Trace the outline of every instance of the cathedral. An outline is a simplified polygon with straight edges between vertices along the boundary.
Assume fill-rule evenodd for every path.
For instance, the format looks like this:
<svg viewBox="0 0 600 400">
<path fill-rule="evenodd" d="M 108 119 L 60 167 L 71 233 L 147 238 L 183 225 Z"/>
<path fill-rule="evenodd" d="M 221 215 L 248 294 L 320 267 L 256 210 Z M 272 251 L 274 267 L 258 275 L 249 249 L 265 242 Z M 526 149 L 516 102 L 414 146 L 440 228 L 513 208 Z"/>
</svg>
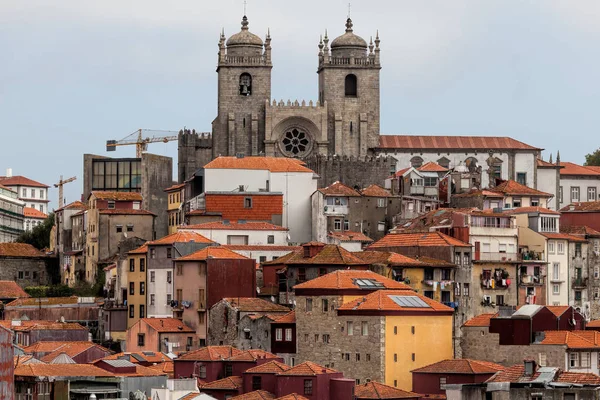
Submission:
<svg viewBox="0 0 600 400">
<path fill-rule="evenodd" d="M 218 114 L 212 123 L 212 133 L 183 132 L 179 138 L 179 181 L 189 178 L 194 171 L 219 155 L 232 156 L 260 156 L 292 157 L 306 160 L 314 170 L 325 168 L 315 164 L 335 160 L 369 160 L 380 141 L 380 40 L 378 35 L 369 43 L 354 33 L 351 18 L 347 19 L 344 33 L 331 41 L 326 34 L 318 45 L 318 100 L 306 102 L 276 101 L 271 99 L 272 50 L 270 32 L 264 39 L 250 32 L 248 18 L 244 16 L 241 23 L 241 30 L 227 39 L 222 32 L 218 45 Z M 377 169 L 382 177 L 389 172 L 391 166 L 378 163 Z M 328 181 L 341 179 L 339 174 L 330 174 Z M 348 172 L 358 166 L 347 165 Z"/>
</svg>

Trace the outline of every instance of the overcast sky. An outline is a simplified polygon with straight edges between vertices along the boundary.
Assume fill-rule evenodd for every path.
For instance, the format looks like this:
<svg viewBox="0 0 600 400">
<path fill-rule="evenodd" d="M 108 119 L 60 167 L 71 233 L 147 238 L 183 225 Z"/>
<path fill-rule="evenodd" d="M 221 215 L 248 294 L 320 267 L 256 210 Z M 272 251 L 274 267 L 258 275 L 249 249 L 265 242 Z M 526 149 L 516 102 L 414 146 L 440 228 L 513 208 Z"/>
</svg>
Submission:
<svg viewBox="0 0 600 400">
<path fill-rule="evenodd" d="M 67 201 L 77 200 L 82 190 L 82 154 L 91 153 L 122 157 L 135 156 L 134 146 L 122 147 L 113 153 L 105 153 L 106 139 L 121 139 L 139 128 L 178 130 L 184 126 L 207 132 L 216 114 L 216 78 L 217 44 L 221 27 L 227 36 L 239 31 L 243 8 L 243 0 L 198 1 L 120 0 L 89 1 L 75 0 L 0 0 L 0 131 L 2 137 L 0 175 L 9 167 L 16 173 L 52 185 L 62 175 L 79 179 L 65 187 Z M 598 135 L 600 94 L 600 0 L 548 0 L 451 0 L 354 0 L 351 9 L 355 33 L 367 39 L 379 29 L 381 41 L 381 125 L 383 134 L 505 135 L 545 149 L 544 156 L 559 149 L 563 160 L 583 163 L 585 154 L 599 147 Z M 317 57 L 319 37 L 327 28 L 331 39 L 343 33 L 349 2 L 337 0 L 248 0 L 247 12 L 252 32 L 262 37 L 271 28 L 273 65 L 272 95 L 277 99 L 317 100 Z M 175 171 L 177 143 L 149 145 L 152 153 L 173 156 Z M 51 190 L 52 207 L 56 207 L 57 192 Z"/>
</svg>

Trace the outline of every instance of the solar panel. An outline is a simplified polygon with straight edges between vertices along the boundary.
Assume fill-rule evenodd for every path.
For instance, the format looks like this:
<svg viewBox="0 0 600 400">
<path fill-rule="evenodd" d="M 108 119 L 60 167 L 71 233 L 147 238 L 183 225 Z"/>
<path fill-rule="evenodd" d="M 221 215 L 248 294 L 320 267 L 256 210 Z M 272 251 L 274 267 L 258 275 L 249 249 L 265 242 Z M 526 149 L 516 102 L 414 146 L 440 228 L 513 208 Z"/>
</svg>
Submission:
<svg viewBox="0 0 600 400">
<path fill-rule="evenodd" d="M 389 295 L 388 297 L 401 307 L 410 308 L 432 308 L 428 304 L 417 296 L 405 296 Z"/>
<path fill-rule="evenodd" d="M 139 362 L 144 362 L 145 360 L 144 358 L 137 354 L 134 353 L 130 355 Z"/>
</svg>

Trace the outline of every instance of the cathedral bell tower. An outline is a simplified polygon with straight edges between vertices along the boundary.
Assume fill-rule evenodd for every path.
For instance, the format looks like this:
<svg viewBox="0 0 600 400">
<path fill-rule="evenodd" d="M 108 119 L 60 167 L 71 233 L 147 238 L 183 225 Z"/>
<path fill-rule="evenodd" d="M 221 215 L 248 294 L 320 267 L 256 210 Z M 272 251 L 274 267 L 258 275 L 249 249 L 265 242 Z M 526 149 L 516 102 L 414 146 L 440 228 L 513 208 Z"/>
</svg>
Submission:
<svg viewBox="0 0 600 400">
<path fill-rule="evenodd" d="M 264 151 L 265 125 L 265 105 L 271 96 L 271 38 L 268 32 L 264 43 L 258 36 L 251 33 L 248 27 L 248 19 L 244 15 L 241 25 L 241 31 L 233 35 L 225 42 L 224 32 L 220 35 L 218 58 L 218 114 L 212 124 L 213 158 L 222 155 L 232 156 L 241 153 L 248 155 L 257 155 Z"/>
<path fill-rule="evenodd" d="M 321 104 L 328 103 L 328 130 L 329 154 L 335 154 L 339 156 L 366 156 L 371 148 L 375 148 L 379 145 L 380 123 L 380 41 L 377 33 L 374 45 L 372 38 L 369 45 L 363 38 L 353 33 L 353 21 L 348 17 L 345 33 L 332 41 L 330 50 L 327 32 L 319 44 L 319 100 Z"/>
</svg>

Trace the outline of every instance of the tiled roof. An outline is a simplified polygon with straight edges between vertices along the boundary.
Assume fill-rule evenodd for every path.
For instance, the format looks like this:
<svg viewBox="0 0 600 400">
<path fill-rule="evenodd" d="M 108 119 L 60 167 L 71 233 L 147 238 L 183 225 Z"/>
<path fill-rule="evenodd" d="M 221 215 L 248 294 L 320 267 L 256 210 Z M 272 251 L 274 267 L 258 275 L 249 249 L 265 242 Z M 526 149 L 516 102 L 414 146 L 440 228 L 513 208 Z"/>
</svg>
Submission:
<svg viewBox="0 0 600 400">
<path fill-rule="evenodd" d="M 294 376 L 314 376 L 322 374 L 338 373 L 338 371 L 331 369 L 309 361 L 307 361 L 290 368 L 286 371 L 281 372 L 279 375 Z"/>
<path fill-rule="evenodd" d="M 334 196 L 355 197 L 359 197 L 362 195 L 358 191 L 338 181 L 337 181 L 327 187 L 318 189 L 317 190 L 321 193 L 327 196 Z"/>
<path fill-rule="evenodd" d="M 245 297 L 231 297 L 229 298 L 224 298 L 221 300 L 228 303 L 231 307 L 235 308 L 240 311 L 245 312 L 284 312 L 288 313 L 290 309 L 284 306 L 267 301 L 259 298 Z"/>
<path fill-rule="evenodd" d="M 23 176 L 14 176 L 10 177 L 4 177 L 0 178 L 0 182 L 1 182 L 3 186 L 23 186 L 34 187 L 49 188 L 49 186 L 33 180 Z"/>
<path fill-rule="evenodd" d="M 251 349 L 243 351 L 239 354 L 231 356 L 227 361 L 238 361 L 253 362 L 260 359 L 279 359 L 280 357 L 272 353 L 259 349 Z"/>
<path fill-rule="evenodd" d="M 477 360 L 465 359 L 447 359 L 410 371 L 413 373 L 434 373 L 457 374 L 493 374 L 506 368 L 504 366 L 490 362 Z"/>
<path fill-rule="evenodd" d="M 546 331 L 544 339 L 540 343 L 543 345 L 565 345 L 570 349 L 577 349 L 600 348 L 600 332 L 593 330 L 586 330 L 584 331 Z"/>
<path fill-rule="evenodd" d="M 338 307 L 338 311 L 394 311 L 411 312 L 416 311 L 425 313 L 448 312 L 453 312 L 453 309 L 445 305 L 411 290 L 377 290 L 365 296 L 346 303 Z M 398 297 L 418 297 L 422 302 L 426 303 L 429 307 L 410 307 L 402 306 L 393 300 L 391 296 Z"/>
<path fill-rule="evenodd" d="M 128 254 L 145 254 L 148 252 L 148 248 L 147 244 L 145 244 L 135 249 L 128 252 Z"/>
<path fill-rule="evenodd" d="M 549 239 L 560 240 L 566 240 L 576 242 L 585 242 L 587 241 L 583 238 L 576 236 L 564 233 L 548 233 L 540 232 L 541 235 L 544 236 Z"/>
<path fill-rule="evenodd" d="M 304 249 L 292 252 L 274 260 L 262 264 L 265 265 L 278 265 L 283 264 L 290 265 L 294 264 L 345 265 L 354 265 L 361 266 L 366 265 L 366 263 L 347 250 L 340 246 L 332 244 L 324 245 L 322 243 L 316 244 L 307 243 L 303 246 L 311 245 L 322 246 L 322 248 L 314 257 L 304 257 Z"/>
<path fill-rule="evenodd" d="M 274 215 L 283 215 L 283 194 L 270 192 L 250 193 L 241 192 L 229 193 L 213 193 L 209 192 L 204 194 L 205 206 L 204 212 L 209 215 L 214 214 L 221 215 L 222 219 L 234 221 L 242 220 L 251 221 L 271 221 Z M 246 208 L 246 198 L 251 198 L 251 208 Z"/>
<path fill-rule="evenodd" d="M 275 374 L 283 372 L 288 370 L 292 367 L 277 361 L 274 360 L 248 369 L 244 373 L 271 373 Z"/>
<path fill-rule="evenodd" d="M 180 230 L 229 230 L 256 230 L 265 231 L 263 230 L 272 231 L 286 231 L 289 229 L 284 227 L 265 222 L 249 221 L 244 222 L 234 221 L 230 221 L 226 222 L 222 221 L 214 221 L 199 224 L 182 226 L 181 225 Z"/>
<path fill-rule="evenodd" d="M 275 400 L 309 400 L 309 399 L 296 393 L 292 393 L 278 398 Z"/>
<path fill-rule="evenodd" d="M 179 230 L 178 232 L 168 235 L 156 240 L 152 241 L 146 243 L 146 245 L 172 245 L 175 243 L 187 243 L 191 242 L 198 243 L 214 243 L 214 242 L 200 234 L 192 231 L 183 230 Z"/>
<path fill-rule="evenodd" d="M 429 161 L 420 167 L 416 169 L 419 171 L 424 172 L 446 172 L 449 170 L 448 169 L 434 162 Z"/>
<path fill-rule="evenodd" d="M 552 197 L 552 194 L 540 191 L 521 184 L 513 180 L 506 180 L 490 190 L 503 193 L 507 195 L 522 195 L 531 196 L 548 197 Z"/>
<path fill-rule="evenodd" d="M 182 321 L 178 319 L 174 318 L 144 318 L 141 320 L 150 326 L 158 332 L 166 333 L 175 332 L 196 332 L 188 326 Z"/>
<path fill-rule="evenodd" d="M 593 201 L 591 202 L 581 202 L 573 203 L 564 207 L 559 211 L 563 212 L 596 212 L 600 211 L 600 201 Z"/>
<path fill-rule="evenodd" d="M 561 168 L 560 173 L 561 176 L 575 175 L 586 176 L 600 176 L 600 172 L 594 170 L 588 167 L 579 165 L 571 162 L 561 162 L 560 165 L 564 168 Z"/>
<path fill-rule="evenodd" d="M 49 216 L 48 215 L 34 208 L 28 207 L 24 207 L 23 211 L 24 215 L 24 217 L 29 218 L 41 219 L 45 219 Z"/>
<path fill-rule="evenodd" d="M 556 215 L 560 215 L 561 213 L 557 211 L 548 209 L 543 207 L 535 206 L 532 206 L 528 207 L 519 207 L 511 209 L 504 211 L 505 213 L 510 214 L 515 214 L 534 213 L 547 214 Z"/>
<path fill-rule="evenodd" d="M 14 373 L 15 377 L 20 376 L 45 378 L 48 377 L 109 377 L 114 376 L 114 374 L 105 370 L 90 364 L 27 364 L 16 367 Z"/>
<path fill-rule="evenodd" d="M 7 307 L 16 306 L 37 306 L 41 304 L 42 306 L 49 305 L 57 305 L 78 304 L 79 301 L 77 296 L 71 296 L 69 297 L 57 297 L 35 298 L 17 299 L 8 304 L 7 303 Z M 43 320 L 39 322 L 44 322 Z"/>
<path fill-rule="evenodd" d="M 207 247 L 185 256 L 175 259 L 178 261 L 204 261 L 210 258 L 215 259 L 249 259 L 249 258 L 239 254 L 225 247 L 219 246 L 207 246 Z"/>
<path fill-rule="evenodd" d="M 27 352 L 45 352 L 50 351 L 50 353 L 40 358 L 41 361 L 49 363 L 53 361 L 58 356 L 63 353 L 67 355 L 72 358 L 91 348 L 95 348 L 108 354 L 110 353 L 110 350 L 103 347 L 92 342 L 49 342 L 55 344 L 54 350 L 48 350 L 51 348 L 49 347 L 45 350 L 27 350 Z M 43 342 L 37 342 L 40 343 L 45 343 Z"/>
<path fill-rule="evenodd" d="M 31 296 L 25 292 L 15 281 L 0 280 L 0 299 L 6 299 L 27 298 Z"/>
<path fill-rule="evenodd" d="M 489 327 L 491 318 L 495 317 L 498 313 L 485 313 L 474 317 L 466 321 L 463 325 L 465 327 Z"/>
<path fill-rule="evenodd" d="M 56 211 L 67 210 L 87 210 L 87 205 L 80 201 L 75 201 L 57 209 Z"/>
<path fill-rule="evenodd" d="M 238 251 L 288 251 L 290 252 L 300 250 L 303 248 L 299 246 L 275 245 L 225 245 L 221 246 L 231 250 Z"/>
<path fill-rule="evenodd" d="M 236 376 L 231 376 L 222 379 L 207 383 L 202 385 L 201 389 L 220 390 L 237 390 L 242 387 L 243 383 L 242 377 Z"/>
<path fill-rule="evenodd" d="M 393 252 L 379 251 L 360 251 L 358 252 L 354 252 L 353 254 L 369 264 L 380 264 L 394 266 L 417 267 L 424 267 L 427 265 L 422 262 L 413 258 Z"/>
<path fill-rule="evenodd" d="M 507 368 L 502 371 L 500 371 L 485 382 L 508 382 L 512 383 L 523 382 L 529 382 L 535 380 L 540 374 L 539 370 L 530 376 L 524 376 L 525 369 L 523 364 L 519 364 Z"/>
<path fill-rule="evenodd" d="M 354 389 L 356 400 L 367 399 L 418 399 L 422 397 L 418 394 L 406 391 L 377 382 L 372 381 L 361 385 L 356 385 Z"/>
<path fill-rule="evenodd" d="M 338 270 L 296 285 L 293 289 L 322 289 L 333 290 L 356 289 L 391 289 L 412 290 L 411 287 L 401 282 L 390 279 L 371 271 L 353 270 Z M 357 284 L 355 280 L 364 280 L 377 281 L 384 286 L 370 288 L 362 287 Z"/>
<path fill-rule="evenodd" d="M 136 364 L 140 362 L 140 359 L 148 363 L 162 363 L 167 362 L 172 360 L 168 356 L 161 352 L 143 351 L 139 351 L 137 352 L 123 352 L 110 355 L 101 359 L 106 360 L 111 360 L 124 359 Z"/>
<path fill-rule="evenodd" d="M 451 246 L 462 247 L 471 247 L 471 245 L 437 231 L 432 232 L 416 233 L 396 233 L 387 235 L 378 241 L 370 245 L 367 249 L 394 247 L 447 247 Z"/>
<path fill-rule="evenodd" d="M 233 356 L 241 353 L 241 351 L 231 346 L 207 346 L 194 351 L 189 352 L 182 355 L 178 357 L 178 360 L 201 361 L 218 361 L 229 358 Z"/>
<path fill-rule="evenodd" d="M 33 320 L 24 320 L 20 321 L 20 325 L 12 325 L 13 322 L 8 320 L 0 321 L 0 326 L 13 331 L 23 331 L 46 330 L 88 330 L 85 327 L 77 323 L 72 322 L 68 322 L 64 323 L 51 321 Z"/>
<path fill-rule="evenodd" d="M 305 163 L 299 159 L 283 157 L 247 157 L 239 158 L 235 157 L 219 156 L 204 166 L 205 169 L 237 169 L 260 170 L 268 170 L 271 172 L 306 172 L 315 173 L 311 169 L 307 168 Z"/>
<path fill-rule="evenodd" d="M 275 396 L 271 393 L 267 391 L 262 390 L 259 390 L 250 392 L 237 396 L 231 397 L 230 400 L 271 400 L 275 399 Z"/>
<path fill-rule="evenodd" d="M 600 328 L 600 319 L 596 320 L 592 320 L 586 323 L 586 328 Z"/>
<path fill-rule="evenodd" d="M 276 323 L 284 323 L 288 324 L 292 323 L 296 323 L 296 315 L 295 311 L 292 311 L 280 317 L 276 318 L 273 322 Z"/>
<path fill-rule="evenodd" d="M 15 356 L 14 357 L 14 367 L 16 368 L 17 366 L 24 365 L 31 363 L 43 363 L 39 360 L 38 360 L 31 355 L 17 355 Z"/>
<path fill-rule="evenodd" d="M 467 192 L 453 195 L 453 197 L 467 198 L 478 197 L 490 197 L 501 198 L 505 196 L 503 194 L 499 192 L 495 192 L 490 189 L 474 189 Z"/>
<path fill-rule="evenodd" d="M 361 191 L 362 196 L 371 197 L 391 197 L 392 195 L 389 191 L 378 185 L 374 184 L 373 184 L 362 190 Z"/>
<path fill-rule="evenodd" d="M 155 216 L 157 215 L 149 211 L 140 209 L 100 209 L 98 214 L 109 215 L 150 215 Z"/>
<path fill-rule="evenodd" d="M 404 168 L 397 171 L 394 175 L 395 177 L 399 177 L 404 175 L 407 171 L 411 169 L 411 167 L 407 167 L 409 168 Z"/>
<path fill-rule="evenodd" d="M 536 158 L 536 163 L 538 168 L 563 168 L 562 166 L 552 163 L 548 162 L 538 158 L 537 160 Z"/>
<path fill-rule="evenodd" d="M 46 255 L 29 244 L 25 243 L 0 243 L 0 256 L 13 257 L 43 257 Z"/>
<path fill-rule="evenodd" d="M 600 376 L 593 373 L 584 373 L 561 371 L 557 379 L 555 379 L 555 382 L 568 383 L 587 385 L 593 385 L 595 386 L 600 385 Z"/>
<path fill-rule="evenodd" d="M 348 242 L 352 241 L 357 242 L 373 242 L 373 240 L 360 232 L 348 231 L 333 231 L 329 232 L 328 236 L 344 242 Z"/>
<path fill-rule="evenodd" d="M 166 192 L 170 192 L 174 191 L 179 190 L 185 187 L 185 183 L 181 183 L 183 184 L 175 184 L 163 190 Z"/>
<path fill-rule="evenodd" d="M 550 311 L 557 317 L 559 317 L 563 315 L 566 311 L 570 309 L 570 306 L 543 306 L 546 308 Z"/>
<path fill-rule="evenodd" d="M 126 192 L 104 191 L 92 191 L 91 195 L 95 196 L 96 199 L 101 200 L 129 201 L 142 201 L 143 199 L 141 193 L 137 192 Z"/>
<path fill-rule="evenodd" d="M 169 360 L 170 361 L 165 361 L 153 364 L 148 366 L 148 368 L 149 368 L 156 371 L 167 374 L 168 376 L 173 377 L 174 375 L 174 362 Z"/>
<path fill-rule="evenodd" d="M 379 148 L 386 149 L 404 149 L 408 150 L 421 149 L 434 149 L 438 151 L 441 149 L 451 149 L 463 151 L 467 149 L 490 150 L 488 149 L 503 150 L 542 150 L 508 137 L 468 136 L 440 136 L 418 135 L 381 135 L 380 138 Z"/>
<path fill-rule="evenodd" d="M 571 235 L 584 236 L 600 237 L 600 232 L 588 226 L 569 226 L 561 225 L 560 228 L 561 233 L 566 233 Z"/>
</svg>

